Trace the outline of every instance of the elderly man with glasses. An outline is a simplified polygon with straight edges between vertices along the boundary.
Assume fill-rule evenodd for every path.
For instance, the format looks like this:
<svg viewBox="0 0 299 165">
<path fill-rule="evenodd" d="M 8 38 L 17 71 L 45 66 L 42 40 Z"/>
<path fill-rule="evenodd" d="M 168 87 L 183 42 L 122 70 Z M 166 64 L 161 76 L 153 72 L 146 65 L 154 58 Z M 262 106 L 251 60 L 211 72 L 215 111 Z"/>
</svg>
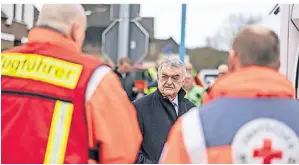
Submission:
<svg viewBox="0 0 299 165">
<path fill-rule="evenodd" d="M 137 111 L 140 128 L 143 136 L 143 140 L 141 148 L 136 163 L 141 164 L 145 164 L 158 163 L 160 156 L 162 150 L 167 138 L 168 133 L 170 129 L 176 120 L 190 109 L 196 106 L 193 103 L 184 98 L 186 93 L 182 88 L 184 84 L 186 73 L 186 69 L 183 62 L 177 58 L 171 56 L 164 59 L 158 69 L 158 75 L 157 79 L 158 85 L 158 90 L 151 94 L 134 101 L 133 104 Z"/>
</svg>

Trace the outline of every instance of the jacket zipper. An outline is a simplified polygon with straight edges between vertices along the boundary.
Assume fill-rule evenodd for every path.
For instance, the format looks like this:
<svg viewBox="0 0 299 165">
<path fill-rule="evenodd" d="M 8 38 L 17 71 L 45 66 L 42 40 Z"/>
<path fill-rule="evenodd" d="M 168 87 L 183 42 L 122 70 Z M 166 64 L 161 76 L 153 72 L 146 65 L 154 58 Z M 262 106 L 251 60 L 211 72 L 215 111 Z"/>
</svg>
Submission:
<svg viewBox="0 0 299 165">
<path fill-rule="evenodd" d="M 71 103 L 72 103 L 72 100 L 68 99 L 61 98 L 53 96 L 36 93 L 30 92 L 17 91 L 11 90 L 1 90 L 1 94 L 7 94 L 18 95 L 29 96 L 34 97 L 38 97 L 51 100 L 55 101 L 59 100 L 60 101 Z"/>
</svg>

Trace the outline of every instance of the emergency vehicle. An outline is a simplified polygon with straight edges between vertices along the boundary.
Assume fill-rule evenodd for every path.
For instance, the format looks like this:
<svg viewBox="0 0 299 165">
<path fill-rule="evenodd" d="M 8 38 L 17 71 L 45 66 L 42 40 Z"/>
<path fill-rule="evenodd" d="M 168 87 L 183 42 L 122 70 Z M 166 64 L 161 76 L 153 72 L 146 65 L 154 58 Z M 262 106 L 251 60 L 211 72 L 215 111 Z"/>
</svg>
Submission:
<svg viewBox="0 0 299 165">
<path fill-rule="evenodd" d="M 202 81 L 203 85 L 204 88 L 208 88 L 209 86 L 213 84 L 213 83 L 217 78 L 219 73 L 218 69 L 202 69 L 198 74 L 201 81 Z"/>
</svg>

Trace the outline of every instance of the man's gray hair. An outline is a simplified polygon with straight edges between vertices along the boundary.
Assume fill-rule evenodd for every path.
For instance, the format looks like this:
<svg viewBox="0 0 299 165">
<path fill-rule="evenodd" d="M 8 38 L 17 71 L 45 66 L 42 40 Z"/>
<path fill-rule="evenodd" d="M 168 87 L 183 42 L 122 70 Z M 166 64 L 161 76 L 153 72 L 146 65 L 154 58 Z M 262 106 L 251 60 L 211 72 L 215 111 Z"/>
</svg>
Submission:
<svg viewBox="0 0 299 165">
<path fill-rule="evenodd" d="M 166 67 L 170 67 L 175 68 L 182 69 L 183 73 L 183 77 L 185 77 L 187 71 L 186 70 L 184 63 L 177 57 L 172 55 L 173 56 L 168 56 L 164 58 L 161 64 L 158 69 L 158 75 L 160 75 L 163 68 Z"/>
<path fill-rule="evenodd" d="M 48 26 L 56 29 L 59 30 L 64 33 L 68 33 L 68 31 L 73 27 L 71 27 L 74 22 L 86 26 L 86 18 L 85 11 L 82 5 L 80 4 L 44 4 L 40 12 L 37 24 L 38 25 Z"/>
</svg>

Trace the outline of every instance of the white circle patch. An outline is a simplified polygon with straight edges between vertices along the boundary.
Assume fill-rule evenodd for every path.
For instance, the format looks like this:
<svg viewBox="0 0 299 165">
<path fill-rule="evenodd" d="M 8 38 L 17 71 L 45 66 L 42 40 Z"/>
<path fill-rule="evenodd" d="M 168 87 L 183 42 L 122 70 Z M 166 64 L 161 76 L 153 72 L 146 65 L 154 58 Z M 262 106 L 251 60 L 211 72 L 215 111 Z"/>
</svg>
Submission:
<svg viewBox="0 0 299 165">
<path fill-rule="evenodd" d="M 233 140 L 232 145 L 232 159 L 234 163 L 241 164 L 299 164 L 299 139 L 295 132 L 289 127 L 285 124 L 279 121 L 271 119 L 265 118 L 260 118 L 247 123 L 238 130 Z"/>
</svg>

